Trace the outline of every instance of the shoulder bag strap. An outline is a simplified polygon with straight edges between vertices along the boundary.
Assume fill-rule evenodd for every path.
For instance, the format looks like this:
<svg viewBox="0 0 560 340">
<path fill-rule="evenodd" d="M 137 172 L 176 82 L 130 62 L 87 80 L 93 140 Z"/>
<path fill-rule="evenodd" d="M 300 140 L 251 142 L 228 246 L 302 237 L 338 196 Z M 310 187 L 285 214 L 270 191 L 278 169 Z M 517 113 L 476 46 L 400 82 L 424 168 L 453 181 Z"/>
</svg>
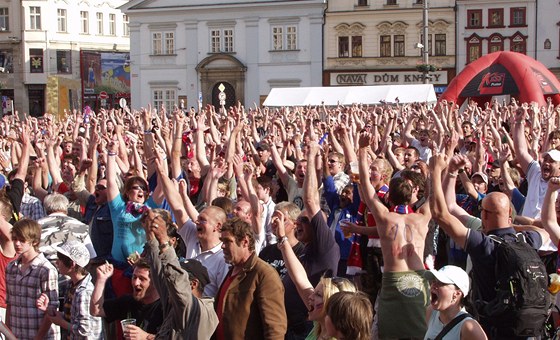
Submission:
<svg viewBox="0 0 560 340">
<path fill-rule="evenodd" d="M 465 313 L 455 317 L 453 320 L 448 323 L 436 337 L 434 340 L 442 340 L 445 335 L 459 323 L 463 320 L 468 317 L 472 317 L 469 313 Z"/>
</svg>

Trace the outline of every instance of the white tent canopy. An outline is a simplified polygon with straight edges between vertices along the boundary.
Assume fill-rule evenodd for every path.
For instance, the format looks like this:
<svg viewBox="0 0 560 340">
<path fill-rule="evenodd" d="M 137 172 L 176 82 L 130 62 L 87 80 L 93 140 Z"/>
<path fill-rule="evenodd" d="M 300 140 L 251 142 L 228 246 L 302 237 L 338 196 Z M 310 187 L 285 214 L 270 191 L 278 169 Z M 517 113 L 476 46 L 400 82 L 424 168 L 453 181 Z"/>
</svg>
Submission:
<svg viewBox="0 0 560 340">
<path fill-rule="evenodd" d="M 319 105 L 323 104 L 327 106 L 359 104 L 378 104 L 382 102 L 391 103 L 395 103 L 397 98 L 400 103 L 424 102 L 433 103 L 437 101 L 436 95 L 432 84 L 416 84 L 412 85 L 391 85 L 369 86 L 306 87 L 290 88 L 273 88 L 262 105 L 272 107 Z"/>
</svg>

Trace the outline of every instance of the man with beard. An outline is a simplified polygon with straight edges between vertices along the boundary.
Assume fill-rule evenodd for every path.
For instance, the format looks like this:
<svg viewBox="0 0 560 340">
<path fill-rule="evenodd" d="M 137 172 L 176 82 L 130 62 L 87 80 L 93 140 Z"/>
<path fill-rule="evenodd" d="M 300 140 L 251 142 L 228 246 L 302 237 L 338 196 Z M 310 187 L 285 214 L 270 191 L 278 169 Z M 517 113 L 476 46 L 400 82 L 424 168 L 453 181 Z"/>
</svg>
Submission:
<svg viewBox="0 0 560 340">
<path fill-rule="evenodd" d="M 97 276 L 90 304 L 90 315 L 104 317 L 107 322 L 132 318 L 136 319 L 136 326 L 127 326 L 133 327 L 135 333 L 142 333 L 145 339 L 148 335 L 154 336 L 163 322 L 163 313 L 159 295 L 154 284 L 151 280 L 150 265 L 143 258 L 135 263 L 132 279 L 132 295 L 125 295 L 116 299 L 108 300 L 104 300 L 104 292 L 106 283 L 113 274 L 114 270 L 113 265 L 107 263 L 102 265 L 97 268 Z"/>
<path fill-rule="evenodd" d="M 253 228 L 246 222 L 236 217 L 227 221 L 221 228 L 221 235 L 222 247 L 225 261 L 232 266 L 217 294 L 215 308 L 220 322 L 214 336 L 219 340 L 230 339 L 282 339 L 286 332 L 286 311 L 284 305 L 284 289 L 281 281 L 274 269 L 258 257 L 255 251 L 255 242 Z"/>
</svg>

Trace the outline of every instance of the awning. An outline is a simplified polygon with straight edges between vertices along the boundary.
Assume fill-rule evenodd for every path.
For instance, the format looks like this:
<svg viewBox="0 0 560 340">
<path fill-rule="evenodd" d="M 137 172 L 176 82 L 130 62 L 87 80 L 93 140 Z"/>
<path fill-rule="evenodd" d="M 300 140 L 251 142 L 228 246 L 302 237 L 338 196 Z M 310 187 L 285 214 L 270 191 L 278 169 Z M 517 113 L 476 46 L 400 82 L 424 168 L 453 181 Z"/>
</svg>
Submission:
<svg viewBox="0 0 560 340">
<path fill-rule="evenodd" d="M 437 101 L 436 95 L 432 84 L 415 84 L 411 85 L 391 85 L 369 86 L 304 87 L 294 88 L 273 88 L 262 105 L 271 107 L 319 105 L 323 104 L 327 106 L 362 104 L 397 103 L 395 102 L 403 103 L 424 102 L 433 103 Z"/>
</svg>

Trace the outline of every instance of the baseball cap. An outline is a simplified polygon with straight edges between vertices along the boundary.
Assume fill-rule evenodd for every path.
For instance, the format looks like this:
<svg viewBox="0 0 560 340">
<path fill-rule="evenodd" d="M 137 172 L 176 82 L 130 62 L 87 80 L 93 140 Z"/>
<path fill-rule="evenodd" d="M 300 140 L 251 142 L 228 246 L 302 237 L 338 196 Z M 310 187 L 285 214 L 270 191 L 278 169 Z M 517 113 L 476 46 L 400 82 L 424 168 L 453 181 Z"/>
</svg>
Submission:
<svg viewBox="0 0 560 340">
<path fill-rule="evenodd" d="M 488 177 L 485 173 L 481 172 L 478 172 L 474 173 L 471 177 L 471 179 L 476 176 L 480 176 L 485 183 L 488 184 Z"/>
<path fill-rule="evenodd" d="M 556 162 L 560 161 L 560 151 L 555 149 L 552 149 L 546 152 L 546 154 L 547 154 Z"/>
<path fill-rule="evenodd" d="M 448 265 L 443 267 L 438 270 L 432 269 L 424 274 L 427 279 L 431 281 L 435 279 L 445 284 L 454 284 L 462 291 L 464 296 L 467 296 L 469 291 L 469 286 L 470 286 L 468 274 L 461 268 L 456 266 Z"/>
<path fill-rule="evenodd" d="M 494 160 L 493 162 L 489 162 L 488 165 L 491 167 L 495 168 L 499 168 L 501 164 L 499 160 Z"/>
<path fill-rule="evenodd" d="M 270 146 L 268 144 L 264 143 L 259 143 L 259 144 L 256 149 L 257 150 L 270 151 Z"/>
<path fill-rule="evenodd" d="M 85 245 L 75 240 L 71 240 L 59 246 L 54 247 L 56 251 L 66 256 L 76 263 L 79 267 L 85 268 L 88 264 L 90 260 L 90 254 L 88 250 Z"/>
<path fill-rule="evenodd" d="M 191 275 L 199 281 L 202 287 L 206 286 L 210 281 L 208 273 L 207 268 L 201 264 L 198 260 L 191 259 L 181 262 L 181 267 L 190 275 Z"/>
</svg>

